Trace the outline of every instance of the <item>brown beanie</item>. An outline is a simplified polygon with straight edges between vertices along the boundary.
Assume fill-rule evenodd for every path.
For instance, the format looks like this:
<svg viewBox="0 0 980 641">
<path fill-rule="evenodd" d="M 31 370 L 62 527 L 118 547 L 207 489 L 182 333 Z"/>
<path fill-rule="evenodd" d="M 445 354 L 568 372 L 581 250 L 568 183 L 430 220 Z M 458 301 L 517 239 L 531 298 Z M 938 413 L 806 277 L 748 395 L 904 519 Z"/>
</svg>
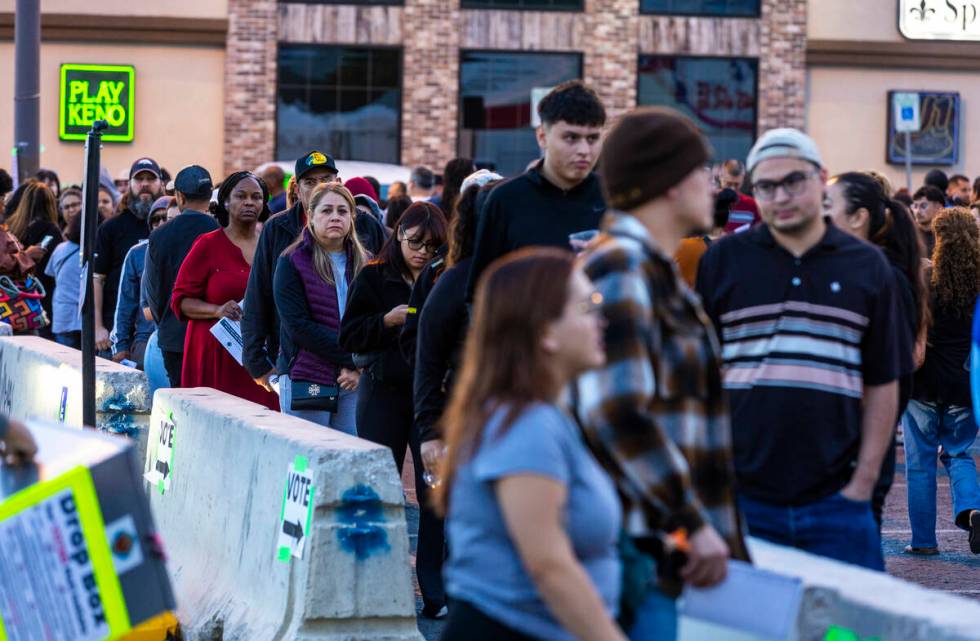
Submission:
<svg viewBox="0 0 980 641">
<path fill-rule="evenodd" d="M 710 146 L 704 136 L 692 121 L 673 109 L 661 107 L 645 107 L 634 110 L 622 117 L 606 138 L 600 158 L 600 172 L 607 203 L 615 209 L 629 210 L 652 200 L 679 183 L 692 171 L 706 162 L 711 156 Z"/>
</svg>

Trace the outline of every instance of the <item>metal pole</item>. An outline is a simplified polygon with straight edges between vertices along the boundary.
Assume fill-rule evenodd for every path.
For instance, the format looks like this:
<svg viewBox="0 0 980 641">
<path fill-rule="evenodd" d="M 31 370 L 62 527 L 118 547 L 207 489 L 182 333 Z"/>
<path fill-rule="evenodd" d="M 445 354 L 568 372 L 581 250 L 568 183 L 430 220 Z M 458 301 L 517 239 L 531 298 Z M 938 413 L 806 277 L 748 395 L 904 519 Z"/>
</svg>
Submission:
<svg viewBox="0 0 980 641">
<path fill-rule="evenodd" d="M 18 182 L 34 176 L 38 170 L 40 162 L 39 119 L 40 90 L 39 73 L 41 32 L 40 17 L 40 0 L 17 0 L 15 10 L 15 83 L 14 140 L 17 156 Z"/>
<path fill-rule="evenodd" d="M 905 159 L 906 163 L 906 187 L 910 194 L 912 192 L 912 159 L 911 136 L 910 131 L 905 131 L 904 135 L 905 141 L 906 155 Z"/>
<path fill-rule="evenodd" d="M 101 134 L 108 126 L 107 121 L 101 120 L 93 123 L 92 129 L 87 136 L 85 148 L 85 174 L 83 188 L 84 193 L 80 259 L 83 272 L 82 330 L 81 334 L 82 354 L 83 398 L 83 425 L 91 427 L 96 427 L 95 382 L 95 324 L 93 282 L 94 251 L 98 218 L 98 196 L 100 172 Z"/>
</svg>

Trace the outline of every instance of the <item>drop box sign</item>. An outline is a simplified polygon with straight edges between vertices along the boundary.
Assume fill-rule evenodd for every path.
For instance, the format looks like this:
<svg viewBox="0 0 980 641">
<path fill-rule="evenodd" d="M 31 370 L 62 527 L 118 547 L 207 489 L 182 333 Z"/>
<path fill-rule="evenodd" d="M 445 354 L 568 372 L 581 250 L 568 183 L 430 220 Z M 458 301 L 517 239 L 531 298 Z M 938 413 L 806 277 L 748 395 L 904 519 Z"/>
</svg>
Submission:
<svg viewBox="0 0 980 641">
<path fill-rule="evenodd" d="M 59 138 L 63 140 L 84 140 L 93 123 L 98 120 L 108 121 L 108 128 L 103 132 L 102 140 L 108 142 L 131 142 L 134 138 L 135 100 L 134 67 L 125 65 L 67 64 L 62 64 L 60 74 Z"/>
</svg>

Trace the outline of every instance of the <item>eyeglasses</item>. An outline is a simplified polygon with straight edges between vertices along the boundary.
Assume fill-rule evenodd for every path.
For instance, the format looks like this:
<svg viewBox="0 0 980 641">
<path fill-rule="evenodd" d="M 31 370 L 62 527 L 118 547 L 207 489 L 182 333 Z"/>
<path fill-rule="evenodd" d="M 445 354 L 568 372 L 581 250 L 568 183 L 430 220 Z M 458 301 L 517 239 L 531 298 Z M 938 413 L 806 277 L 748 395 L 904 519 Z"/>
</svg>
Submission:
<svg viewBox="0 0 980 641">
<path fill-rule="evenodd" d="M 164 215 L 151 216 L 150 221 L 151 226 L 155 226 L 163 223 L 167 221 L 167 214 L 162 214 Z"/>
<path fill-rule="evenodd" d="M 416 239 L 404 237 L 402 240 L 407 242 L 409 247 L 413 251 L 420 251 L 424 250 L 430 253 L 434 253 L 440 246 L 439 243 L 432 241 L 424 241 Z"/>
<path fill-rule="evenodd" d="M 756 181 L 753 185 L 753 190 L 756 197 L 761 200 L 768 201 L 774 200 L 778 191 L 782 186 L 788 196 L 793 197 L 798 196 L 805 191 L 808 179 L 815 175 L 817 172 L 794 171 L 777 181 L 765 180 Z"/>
<path fill-rule="evenodd" d="M 596 314 L 600 312 L 604 299 L 603 295 L 599 292 L 595 290 L 588 299 L 576 303 L 576 308 L 581 314 L 585 315 Z"/>
</svg>

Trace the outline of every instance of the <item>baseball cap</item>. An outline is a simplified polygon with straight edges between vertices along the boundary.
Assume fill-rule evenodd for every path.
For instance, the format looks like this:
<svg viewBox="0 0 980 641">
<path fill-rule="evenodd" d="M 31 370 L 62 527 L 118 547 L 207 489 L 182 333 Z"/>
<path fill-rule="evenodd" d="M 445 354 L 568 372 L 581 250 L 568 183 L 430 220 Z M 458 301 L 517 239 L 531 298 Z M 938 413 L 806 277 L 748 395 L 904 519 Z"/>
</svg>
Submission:
<svg viewBox="0 0 980 641">
<path fill-rule="evenodd" d="M 129 179 L 131 179 L 138 173 L 144 171 L 148 171 L 150 172 L 159 179 L 161 176 L 160 166 L 153 159 L 147 158 L 140 158 L 132 164 L 129 174 Z"/>
<path fill-rule="evenodd" d="M 334 159 L 329 155 L 319 151 L 313 150 L 308 153 L 296 161 L 294 174 L 297 181 L 306 173 L 317 168 L 325 168 L 337 173 L 338 171 Z"/>
<path fill-rule="evenodd" d="M 819 167 L 824 166 L 817 145 L 813 139 L 799 130 L 791 128 L 778 128 L 767 131 L 756 142 L 749 153 L 746 164 L 748 172 L 751 174 L 760 161 L 772 158 L 796 158 L 813 163 Z"/>
<path fill-rule="evenodd" d="M 190 165 L 180 170 L 174 180 L 174 190 L 188 196 L 201 198 L 210 197 L 213 190 L 213 185 L 211 177 L 208 171 L 202 167 L 197 165 Z"/>
</svg>

